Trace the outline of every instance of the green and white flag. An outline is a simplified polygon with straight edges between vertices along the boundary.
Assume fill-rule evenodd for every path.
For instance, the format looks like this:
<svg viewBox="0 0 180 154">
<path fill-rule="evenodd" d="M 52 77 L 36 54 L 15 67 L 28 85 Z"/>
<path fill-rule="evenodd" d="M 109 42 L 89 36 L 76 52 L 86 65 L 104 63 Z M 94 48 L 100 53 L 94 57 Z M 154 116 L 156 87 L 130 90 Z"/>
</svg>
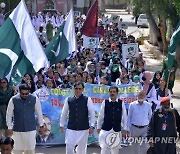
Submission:
<svg viewBox="0 0 180 154">
<path fill-rule="evenodd" d="M 179 21 L 178 27 L 174 33 L 173 34 L 170 41 L 170 45 L 168 51 L 168 68 L 170 71 L 173 66 L 175 61 L 176 49 L 178 45 L 180 42 L 180 23 Z"/>
<path fill-rule="evenodd" d="M 4 23 L 0 29 L 0 77 L 6 76 L 9 79 L 11 76 L 12 72 L 16 72 L 16 68 L 22 68 L 20 69 L 19 70 L 19 74 L 23 75 L 26 73 L 30 73 L 38 70 L 44 67 L 48 67 L 49 63 L 41 45 L 38 38 L 36 34 L 29 15 L 27 11 L 27 9 L 23 0 L 21 0 L 21 1 Z M 20 64 L 24 64 L 21 67 Z"/>
<path fill-rule="evenodd" d="M 68 15 L 65 21 L 61 27 L 58 30 L 56 34 L 46 48 L 45 51 L 46 54 L 48 59 L 49 59 L 51 65 L 59 62 L 64 60 L 65 59 L 75 51 L 77 50 L 76 46 L 76 42 L 75 31 L 74 24 L 73 11 L 71 10 Z"/>
</svg>

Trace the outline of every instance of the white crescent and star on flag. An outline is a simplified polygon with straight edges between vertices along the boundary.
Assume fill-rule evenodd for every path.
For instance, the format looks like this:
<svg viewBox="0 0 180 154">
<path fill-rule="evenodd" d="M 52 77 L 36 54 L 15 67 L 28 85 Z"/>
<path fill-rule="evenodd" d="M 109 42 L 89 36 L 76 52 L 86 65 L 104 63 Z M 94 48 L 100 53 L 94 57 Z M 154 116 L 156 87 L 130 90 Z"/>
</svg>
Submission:
<svg viewBox="0 0 180 154">
<path fill-rule="evenodd" d="M 18 55 L 10 49 L 5 48 L 1 48 L 0 51 L 0 53 L 5 54 L 7 56 L 8 56 L 12 63 L 11 66 L 11 68 L 7 76 L 6 77 L 9 81 L 13 67 L 15 64 L 18 58 Z"/>
<path fill-rule="evenodd" d="M 58 47 L 56 51 L 52 50 L 51 50 L 57 58 L 58 54 L 59 56 L 60 48 L 60 43 L 59 41 Z M 57 36 L 56 41 L 60 38 L 59 37 L 63 36 L 62 35 L 62 32 L 60 32 L 58 38 Z M 53 43 L 53 48 L 55 46 Z"/>
</svg>

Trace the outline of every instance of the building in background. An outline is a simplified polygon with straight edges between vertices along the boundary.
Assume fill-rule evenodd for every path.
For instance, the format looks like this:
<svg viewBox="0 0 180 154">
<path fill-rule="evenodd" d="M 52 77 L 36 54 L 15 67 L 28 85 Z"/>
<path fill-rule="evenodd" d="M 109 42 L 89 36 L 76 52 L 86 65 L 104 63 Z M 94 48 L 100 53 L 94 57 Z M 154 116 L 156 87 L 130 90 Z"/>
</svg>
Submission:
<svg viewBox="0 0 180 154">
<path fill-rule="evenodd" d="M 27 7 L 29 11 L 30 12 L 34 13 L 43 12 L 43 10 L 57 10 L 59 12 L 67 13 L 73 6 L 73 0 L 25 0 L 27 5 Z"/>
<path fill-rule="evenodd" d="M 91 5 L 93 4 L 95 0 L 25 0 L 29 12 L 37 14 L 38 12 L 42 12 L 43 10 L 52 9 L 50 10 L 54 9 L 65 14 L 66 13 L 72 8 L 74 8 L 74 11 L 79 11 L 84 14 L 86 14 Z M 128 1 L 131 1 L 129 0 L 99 0 L 99 10 L 103 11 L 106 9 L 126 9 L 127 7 Z M 6 4 L 5 13 L 7 13 L 7 15 L 14 9 L 19 2 L 21 0 L 0 0 L 0 2 L 4 2 Z"/>
</svg>

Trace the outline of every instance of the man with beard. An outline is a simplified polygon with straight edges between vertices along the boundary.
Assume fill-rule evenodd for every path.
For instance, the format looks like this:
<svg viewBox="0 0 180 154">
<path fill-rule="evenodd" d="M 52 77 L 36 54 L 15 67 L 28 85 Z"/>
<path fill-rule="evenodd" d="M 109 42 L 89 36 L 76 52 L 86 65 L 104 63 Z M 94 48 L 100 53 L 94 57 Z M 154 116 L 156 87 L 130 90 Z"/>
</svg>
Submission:
<svg viewBox="0 0 180 154">
<path fill-rule="evenodd" d="M 124 103 L 122 100 L 118 99 L 118 88 L 114 86 L 113 86 L 109 88 L 110 97 L 109 99 L 102 102 L 101 108 L 97 123 L 97 131 L 99 135 L 99 142 L 101 149 L 101 154 L 109 154 L 111 151 L 111 154 L 118 154 L 119 152 L 120 147 L 120 143 L 122 139 L 122 135 L 125 136 L 127 135 L 127 114 Z M 111 143 L 113 139 L 115 139 L 114 143 L 118 142 L 118 145 L 112 144 Z M 110 135 L 111 135 L 111 138 L 107 139 Z M 122 128 L 121 121 L 123 125 L 123 130 Z"/>
<path fill-rule="evenodd" d="M 7 133 L 8 136 L 11 136 L 13 133 L 13 138 L 15 142 L 14 147 L 14 154 L 22 154 L 23 152 L 26 154 L 35 154 L 36 136 L 36 124 L 35 113 L 36 113 L 39 124 L 41 131 L 44 129 L 42 112 L 41 105 L 39 99 L 34 96 L 30 93 L 30 89 L 28 85 L 26 84 L 21 84 L 19 88 L 20 91 L 21 92 L 11 98 L 8 105 L 7 109 L 6 118 L 8 128 Z"/>
<path fill-rule="evenodd" d="M 177 111 L 178 110 L 172 109 L 170 107 L 170 99 L 167 97 L 163 97 L 161 101 L 161 108 L 154 112 L 154 113 L 151 119 L 150 123 L 148 127 L 148 131 L 147 136 L 149 140 L 149 144 L 153 151 L 153 154 L 176 154 L 176 146 L 177 136 L 177 132 L 180 133 L 180 117 Z"/>
<path fill-rule="evenodd" d="M 49 116 L 45 115 L 43 115 L 44 125 L 44 130 L 39 130 L 39 133 L 36 137 L 36 142 L 39 143 L 52 143 L 52 142 L 54 138 L 54 136 L 51 132 L 51 120 Z"/>
</svg>

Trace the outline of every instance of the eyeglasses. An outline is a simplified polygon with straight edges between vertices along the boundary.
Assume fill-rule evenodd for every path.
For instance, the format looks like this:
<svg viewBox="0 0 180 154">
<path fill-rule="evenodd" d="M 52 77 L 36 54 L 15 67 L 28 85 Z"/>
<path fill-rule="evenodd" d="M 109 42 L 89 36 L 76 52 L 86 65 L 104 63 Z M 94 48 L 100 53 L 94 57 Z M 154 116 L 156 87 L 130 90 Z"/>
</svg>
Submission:
<svg viewBox="0 0 180 154">
<path fill-rule="evenodd" d="M 30 94 L 28 93 L 21 93 L 22 96 L 26 96 Z"/>
<path fill-rule="evenodd" d="M 84 88 L 73 88 L 76 90 L 82 90 Z"/>
</svg>

